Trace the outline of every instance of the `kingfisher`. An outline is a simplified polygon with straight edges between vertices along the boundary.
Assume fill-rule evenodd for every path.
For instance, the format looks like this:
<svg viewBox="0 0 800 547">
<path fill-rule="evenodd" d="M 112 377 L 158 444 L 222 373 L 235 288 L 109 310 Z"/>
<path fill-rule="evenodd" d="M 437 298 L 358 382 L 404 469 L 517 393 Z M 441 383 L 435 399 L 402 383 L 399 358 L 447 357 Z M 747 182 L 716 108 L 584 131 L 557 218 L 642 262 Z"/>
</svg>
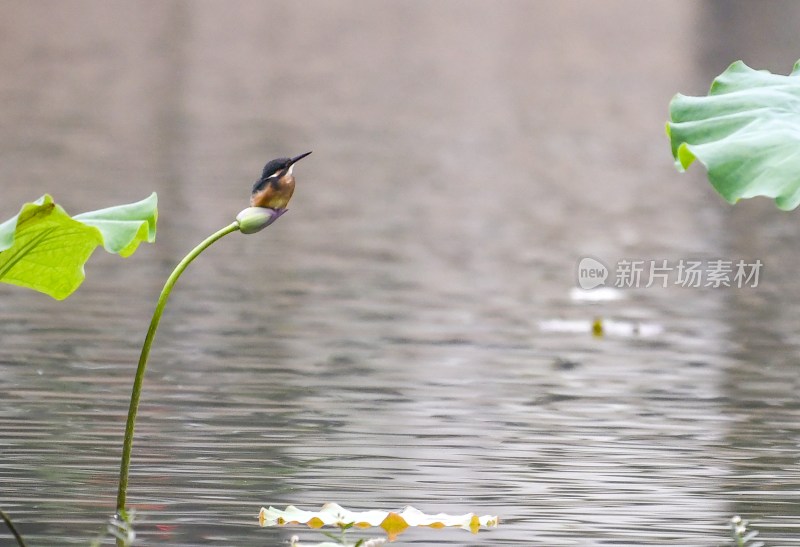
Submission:
<svg viewBox="0 0 800 547">
<path fill-rule="evenodd" d="M 295 186 L 295 179 L 292 173 L 295 163 L 313 153 L 310 151 L 293 158 L 280 158 L 269 161 L 264 167 L 261 177 L 253 186 L 250 203 L 251 207 L 261 207 L 279 210 L 285 208 L 292 196 Z"/>
</svg>

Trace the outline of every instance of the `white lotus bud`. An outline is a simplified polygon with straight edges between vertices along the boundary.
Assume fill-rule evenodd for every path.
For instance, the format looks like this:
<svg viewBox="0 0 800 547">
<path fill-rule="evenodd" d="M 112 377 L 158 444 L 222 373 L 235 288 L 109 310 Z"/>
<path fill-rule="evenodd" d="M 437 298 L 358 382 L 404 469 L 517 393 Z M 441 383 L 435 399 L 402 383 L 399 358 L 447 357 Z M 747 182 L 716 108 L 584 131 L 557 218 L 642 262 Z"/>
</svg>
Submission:
<svg viewBox="0 0 800 547">
<path fill-rule="evenodd" d="M 257 233 L 271 224 L 287 211 L 287 209 L 274 209 L 262 207 L 248 207 L 240 212 L 236 218 L 241 232 L 245 234 L 250 234 Z"/>
</svg>

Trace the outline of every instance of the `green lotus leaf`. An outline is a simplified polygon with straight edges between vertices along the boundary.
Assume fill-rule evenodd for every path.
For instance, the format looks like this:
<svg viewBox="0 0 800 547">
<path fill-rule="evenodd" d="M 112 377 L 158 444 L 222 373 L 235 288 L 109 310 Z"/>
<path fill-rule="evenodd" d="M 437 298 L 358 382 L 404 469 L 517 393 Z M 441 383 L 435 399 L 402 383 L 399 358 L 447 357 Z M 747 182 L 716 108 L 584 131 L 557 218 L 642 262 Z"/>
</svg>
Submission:
<svg viewBox="0 0 800 547">
<path fill-rule="evenodd" d="M 24 204 L 18 215 L 0 224 L 0 281 L 33 289 L 49 295 L 58 300 L 64 299 L 77 289 L 85 278 L 84 265 L 98 245 L 103 245 L 107 251 L 126 257 L 133 253 L 142 241 L 154 242 L 156 233 L 157 211 L 157 197 L 154 193 L 146 199 L 135 203 L 85 213 L 72 217 L 47 194 L 34 202 Z"/>
<path fill-rule="evenodd" d="M 103 236 L 103 245 L 106 251 L 125 257 L 131 256 L 143 241 L 151 242 L 155 241 L 157 218 L 157 196 L 155 192 L 142 201 L 79 214 L 72 218 L 85 224 L 97 228 Z"/>
<path fill-rule="evenodd" d="M 666 125 L 678 171 L 684 171 L 696 160 L 705 165 L 710 183 L 729 203 L 736 203 L 739 199 L 760 196 L 773 197 L 779 209 L 790 210 L 800 205 L 800 61 L 796 63 L 791 74 L 787 76 L 752 69 L 739 60 L 714 80 L 707 97 L 693 97 L 677 94 L 670 103 L 670 121 Z"/>
</svg>

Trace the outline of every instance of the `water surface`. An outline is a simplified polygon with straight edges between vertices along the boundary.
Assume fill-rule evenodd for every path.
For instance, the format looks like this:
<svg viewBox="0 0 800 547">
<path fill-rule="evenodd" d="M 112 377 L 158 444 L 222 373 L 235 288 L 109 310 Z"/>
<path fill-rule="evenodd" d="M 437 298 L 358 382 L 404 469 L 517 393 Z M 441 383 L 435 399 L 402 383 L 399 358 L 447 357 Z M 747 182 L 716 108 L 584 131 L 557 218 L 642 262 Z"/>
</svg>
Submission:
<svg viewBox="0 0 800 547">
<path fill-rule="evenodd" d="M 137 509 L 141 544 L 276 545 L 297 533 L 310 542 L 322 537 L 301 529 L 260 530 L 255 519 L 261 505 L 316 507 L 330 500 L 353 509 L 416 507 L 427 512 L 498 514 L 503 524 L 490 532 L 410 530 L 398 543 L 461 545 L 720 545 L 734 513 L 750 519 L 770 545 L 791 545 L 800 528 L 798 357 L 797 221 L 762 201 L 728 207 L 709 189 L 702 172 L 676 174 L 662 129 L 673 93 L 704 93 L 711 78 L 737 58 L 786 74 L 796 59 L 798 8 L 791 2 L 746 3 L 632 2 L 113 2 L 8 2 L 0 6 L 0 145 L 3 219 L 46 191 L 74 213 L 160 194 L 159 241 L 126 260 L 99 254 L 92 259 L 84 287 L 63 303 L 10 286 L 0 288 L 0 500 L 32 545 L 86 544 L 113 511 L 122 429 L 139 348 L 163 280 L 190 248 L 246 206 L 250 186 L 267 159 L 315 150 L 297 169 L 299 185 L 289 214 L 258 236 L 230 235 L 187 270 L 167 308 L 151 357 L 137 429 L 129 501 Z M 576 265 L 586 255 L 604 260 L 759 259 L 765 264 L 758 288 L 657 288 L 621 290 L 619 301 L 575 301 Z M 655 334 L 593 337 L 588 329 L 556 332 L 541 329 L 545 321 L 590 322 L 593 318 L 659 326 Z"/>
</svg>

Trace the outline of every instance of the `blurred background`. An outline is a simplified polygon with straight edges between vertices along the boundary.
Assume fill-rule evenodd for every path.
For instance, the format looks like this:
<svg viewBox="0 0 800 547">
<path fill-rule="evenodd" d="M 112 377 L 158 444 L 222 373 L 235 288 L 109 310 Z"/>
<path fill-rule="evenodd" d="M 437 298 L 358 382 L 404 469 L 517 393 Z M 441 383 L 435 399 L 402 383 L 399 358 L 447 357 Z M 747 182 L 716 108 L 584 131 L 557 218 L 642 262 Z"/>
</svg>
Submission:
<svg viewBox="0 0 800 547">
<path fill-rule="evenodd" d="M 169 303 L 151 356 L 137 428 L 129 495 L 141 544 L 276 545 L 298 532 L 306 541 L 323 541 L 316 531 L 258 528 L 256 517 L 261 505 L 316 507 L 331 500 L 354 510 L 397 509 L 409 503 L 426 512 L 498 514 L 502 526 L 489 532 L 410 530 L 398 543 L 457 545 L 719 545 L 725 541 L 729 516 L 747 517 L 770 545 L 793 545 L 800 529 L 800 437 L 797 213 L 781 213 L 766 199 L 730 206 L 713 192 L 700 166 L 681 176 L 675 171 L 664 131 L 670 98 L 677 92 L 700 95 L 733 60 L 787 75 L 800 55 L 800 5 L 791 1 L 408 1 L 1 1 L 0 5 L 0 220 L 47 191 L 72 214 L 159 195 L 159 239 L 125 260 L 98 252 L 88 263 L 86 284 L 63 303 L 13 286 L 0 286 L 0 506 L 14 518 L 30 544 L 87 544 L 114 510 L 119 453 L 135 364 L 157 295 L 175 264 L 199 241 L 235 218 L 267 159 L 315 151 L 296 168 L 297 189 L 288 214 L 262 234 L 223 238 L 186 271 Z M 598 303 L 575 297 L 577 264 L 586 255 L 612 265 L 621 260 L 757 259 L 763 262 L 758 288 L 627 288 Z M 588 326 L 595 317 L 632 326 L 625 334 L 593 337 Z M 12 537 L 0 527 L 0 544 Z"/>
</svg>

